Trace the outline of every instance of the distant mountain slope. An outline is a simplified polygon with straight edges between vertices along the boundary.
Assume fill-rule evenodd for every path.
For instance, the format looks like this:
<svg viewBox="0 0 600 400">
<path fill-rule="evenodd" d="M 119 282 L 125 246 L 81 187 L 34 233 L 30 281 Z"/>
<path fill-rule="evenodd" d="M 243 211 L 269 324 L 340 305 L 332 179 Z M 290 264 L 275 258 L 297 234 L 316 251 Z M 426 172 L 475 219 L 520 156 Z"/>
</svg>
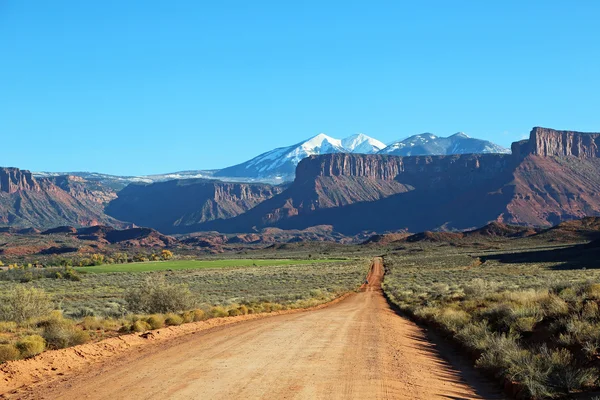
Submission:
<svg viewBox="0 0 600 400">
<path fill-rule="evenodd" d="M 322 133 L 305 141 L 286 147 L 278 148 L 262 154 L 246 162 L 217 171 L 213 176 L 218 177 L 265 179 L 277 179 L 281 181 L 290 181 L 294 179 L 295 168 L 300 161 L 308 156 L 315 155 L 337 153 L 359 153 L 372 154 L 386 147 L 383 143 L 363 134 L 357 134 L 341 140 L 333 138 Z"/>
<path fill-rule="evenodd" d="M 105 211 L 109 215 L 117 219 L 156 229 L 164 233 L 174 233 L 185 231 L 187 226 L 218 219 L 230 218 L 238 215 L 281 192 L 283 188 L 265 184 L 227 183 L 214 180 L 196 179 L 182 179 L 148 184 L 139 183 L 129 185 L 118 193 L 118 197 L 107 206 Z"/>
<path fill-rule="evenodd" d="M 507 154 L 511 151 L 486 140 L 472 138 L 461 132 L 448 137 L 439 137 L 430 133 L 426 133 L 415 135 L 401 141 L 394 142 L 379 152 L 381 154 L 404 156 L 437 155 L 464 154 L 475 154 L 494 153 Z"/>
<path fill-rule="evenodd" d="M 29 171 L 12 168 L 0 168 L 0 226 L 47 228 L 63 225 L 86 226 L 101 224 L 117 226 L 123 226 L 121 222 L 105 215 L 103 211 L 104 204 L 115 196 L 113 191 L 100 187 L 88 186 L 88 182 L 80 178 L 72 177 L 35 178 Z"/>
</svg>

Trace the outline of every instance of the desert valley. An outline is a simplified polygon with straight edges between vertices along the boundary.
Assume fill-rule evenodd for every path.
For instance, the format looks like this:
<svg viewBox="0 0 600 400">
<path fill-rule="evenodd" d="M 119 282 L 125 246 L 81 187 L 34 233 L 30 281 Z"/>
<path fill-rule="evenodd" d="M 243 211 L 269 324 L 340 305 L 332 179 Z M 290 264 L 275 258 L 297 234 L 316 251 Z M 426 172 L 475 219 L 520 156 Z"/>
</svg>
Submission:
<svg viewBox="0 0 600 400">
<path fill-rule="evenodd" d="M 353 400 L 438 400 L 451 399 L 600 400 L 600 45 L 598 1 L 343 1 L 153 1 L 1 0 L 0 9 L 0 134 L 3 152 L 0 161 L 0 399 L 13 400 Z"/>
</svg>

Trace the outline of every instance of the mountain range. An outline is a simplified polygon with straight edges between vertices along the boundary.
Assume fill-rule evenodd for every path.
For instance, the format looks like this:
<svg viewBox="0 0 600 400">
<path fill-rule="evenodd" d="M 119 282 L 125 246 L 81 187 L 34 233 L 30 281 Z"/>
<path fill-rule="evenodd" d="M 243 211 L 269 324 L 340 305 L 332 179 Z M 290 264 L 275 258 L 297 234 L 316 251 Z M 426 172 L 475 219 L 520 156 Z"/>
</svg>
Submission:
<svg viewBox="0 0 600 400">
<path fill-rule="evenodd" d="M 168 233 L 185 233 L 199 231 L 217 231 L 226 233 L 251 232 L 270 227 L 285 229 L 305 229 L 312 226 L 331 226 L 334 231 L 352 235 L 367 230 L 376 232 L 402 230 L 415 232 L 436 229 L 462 230 L 484 225 L 491 221 L 495 221 L 520 225 L 549 226 L 567 220 L 600 214 L 600 134 L 560 131 L 534 127 L 528 140 L 514 143 L 511 154 L 471 154 L 406 156 L 336 153 L 309 156 L 298 164 L 295 181 L 282 191 L 259 203 L 254 207 L 232 218 L 207 220 L 203 223 L 169 227 Z M 151 187 L 137 187 L 139 198 L 150 199 Z"/>
<path fill-rule="evenodd" d="M 193 179 L 198 178 L 240 182 L 261 182 L 275 184 L 294 181 L 296 167 L 302 159 L 314 155 L 341 153 L 362 154 L 423 155 L 465 154 L 472 153 L 509 153 L 509 150 L 486 140 L 471 138 L 461 132 L 446 138 L 427 133 L 413 136 L 386 146 L 383 142 L 361 133 L 342 139 L 333 138 L 321 132 L 320 134 L 293 145 L 271 150 L 242 163 L 219 170 L 194 170 L 154 175 L 136 176 L 119 176 L 90 172 L 68 172 L 64 173 L 48 172 L 38 172 L 33 174 L 38 177 L 44 177 L 66 175 L 78 176 L 91 181 L 95 181 L 119 191 L 130 183 L 148 183 L 165 181 L 175 179 Z"/>
<path fill-rule="evenodd" d="M 338 141 L 321 134 L 308 141 L 276 151 L 272 157 L 264 156 L 251 165 L 255 171 L 275 170 L 287 163 L 286 169 L 298 161 L 293 182 L 276 185 L 254 182 L 229 182 L 222 180 L 199 178 L 178 179 L 156 182 L 137 181 L 121 190 L 101 181 L 106 177 L 98 174 L 89 179 L 78 176 L 48 174 L 36 177 L 28 171 L 11 168 L 0 168 L 0 226 L 47 229 L 61 225 L 86 226 L 102 224 L 116 227 L 147 226 L 168 234 L 213 231 L 228 233 L 249 233 L 271 228 L 301 230 L 316 226 L 328 226 L 331 231 L 351 235 L 364 232 L 446 230 L 461 230 L 484 225 L 491 221 L 530 226 L 548 226 L 567 220 L 600 214 L 600 133 L 561 131 L 537 127 L 531 131 L 529 139 L 513 143 L 510 154 L 496 153 L 393 156 L 377 149 L 382 145 L 362 135 Z M 402 142 L 416 145 L 395 146 L 395 151 L 420 147 L 429 151 L 457 151 L 466 149 L 455 144 L 471 139 L 461 133 L 447 138 L 418 135 Z M 487 144 L 481 151 L 496 149 Z M 258 161 L 264 162 L 258 169 Z"/>
</svg>

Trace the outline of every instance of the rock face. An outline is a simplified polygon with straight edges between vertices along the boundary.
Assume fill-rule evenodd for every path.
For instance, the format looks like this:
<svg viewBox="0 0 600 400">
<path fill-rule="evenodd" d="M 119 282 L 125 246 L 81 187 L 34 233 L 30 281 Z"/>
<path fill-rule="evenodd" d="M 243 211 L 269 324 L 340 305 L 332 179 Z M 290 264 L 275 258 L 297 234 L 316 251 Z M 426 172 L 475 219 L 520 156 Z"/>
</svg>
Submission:
<svg viewBox="0 0 600 400">
<path fill-rule="evenodd" d="M 179 233 L 187 231 L 187 227 L 213 220 L 230 218 L 238 215 L 281 192 L 281 187 L 262 184 L 228 183 L 212 180 L 198 179 L 186 179 L 146 184 L 131 184 L 119 192 L 117 198 L 109 203 L 105 210 L 107 214 L 117 219 L 134 223 L 138 225 L 151 227 L 165 233 Z"/>
<path fill-rule="evenodd" d="M 492 154 L 472 154 L 462 155 L 398 157 L 394 156 L 372 155 L 330 154 L 322 156 L 312 156 L 299 163 L 297 170 L 297 178 L 294 184 L 312 180 L 319 177 L 352 177 L 383 181 L 398 181 L 410 184 L 418 184 L 427 181 L 429 185 L 437 187 L 451 183 L 470 184 L 477 180 L 484 180 L 507 171 L 514 166 L 514 160 L 510 155 Z"/>
<path fill-rule="evenodd" d="M 529 143 L 532 154 L 545 157 L 552 156 L 571 156 L 583 158 L 595 158 L 600 157 L 600 133 L 588 133 L 569 131 L 560 131 L 539 127 L 535 127 L 531 132 Z"/>
<path fill-rule="evenodd" d="M 78 182 L 79 187 L 63 184 L 69 179 L 65 177 L 59 177 L 51 179 L 43 178 L 36 178 L 28 171 L 15 168 L 0 168 L 0 226 L 9 227 L 28 227 L 45 229 L 62 225 L 88 226 L 102 223 L 117 226 L 123 226 L 120 222 L 104 214 L 100 198 L 110 195 L 98 190 L 94 193 L 85 192 L 84 186 L 88 183 L 84 181 Z"/>
<path fill-rule="evenodd" d="M 36 191 L 40 191 L 41 189 L 38 183 L 29 171 L 26 171 L 15 168 L 0 168 L 0 192 L 11 194 L 21 190 Z"/>
</svg>

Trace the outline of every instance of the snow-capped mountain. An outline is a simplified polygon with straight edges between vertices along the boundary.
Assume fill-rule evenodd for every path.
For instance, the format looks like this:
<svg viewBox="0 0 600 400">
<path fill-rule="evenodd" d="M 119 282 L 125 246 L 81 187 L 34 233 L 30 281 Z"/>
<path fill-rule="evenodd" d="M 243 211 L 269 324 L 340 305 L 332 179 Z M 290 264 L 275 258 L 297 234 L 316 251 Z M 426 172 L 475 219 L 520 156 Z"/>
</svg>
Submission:
<svg viewBox="0 0 600 400">
<path fill-rule="evenodd" d="M 216 172 L 213 176 L 218 178 L 222 177 L 264 179 L 275 179 L 281 181 L 293 180 L 297 164 L 306 157 L 313 155 L 336 153 L 357 153 L 370 154 L 375 153 L 385 147 L 383 143 L 364 134 L 357 134 L 341 140 L 330 137 L 323 133 L 321 133 L 311 138 L 288 147 L 278 148 L 262 154 L 248 161 Z"/>
<path fill-rule="evenodd" d="M 386 147 L 384 143 L 361 133 L 356 134 L 343 139 L 336 139 L 322 133 L 306 140 L 287 147 L 278 148 L 264 153 L 243 163 L 219 170 L 194 170 L 154 175 L 132 176 L 117 176 L 92 172 L 68 172 L 64 173 L 44 172 L 33 172 L 35 177 L 49 177 L 63 175 L 76 175 L 93 182 L 98 182 L 117 191 L 131 183 L 148 183 L 179 179 L 201 178 L 240 182 L 262 182 L 276 184 L 294 180 L 296 165 L 307 156 L 334 153 L 385 154 L 406 156 L 415 155 L 436 155 L 474 153 L 510 153 L 509 150 L 488 141 L 471 138 L 461 132 L 446 138 L 427 133 L 412 136 L 404 140 L 395 142 Z"/>
<path fill-rule="evenodd" d="M 383 154 L 405 156 L 430 155 L 466 154 L 477 153 L 498 153 L 509 154 L 510 150 L 495 144 L 489 141 L 472 138 L 462 132 L 446 137 L 439 137 L 431 133 L 426 133 L 415 135 L 403 140 L 392 143 L 378 153 Z"/>
<path fill-rule="evenodd" d="M 353 153 L 367 154 L 371 154 L 376 153 L 386 147 L 386 145 L 380 141 L 363 134 L 364 133 L 359 133 L 348 137 L 342 140 L 342 146 L 347 150 Z"/>
</svg>

